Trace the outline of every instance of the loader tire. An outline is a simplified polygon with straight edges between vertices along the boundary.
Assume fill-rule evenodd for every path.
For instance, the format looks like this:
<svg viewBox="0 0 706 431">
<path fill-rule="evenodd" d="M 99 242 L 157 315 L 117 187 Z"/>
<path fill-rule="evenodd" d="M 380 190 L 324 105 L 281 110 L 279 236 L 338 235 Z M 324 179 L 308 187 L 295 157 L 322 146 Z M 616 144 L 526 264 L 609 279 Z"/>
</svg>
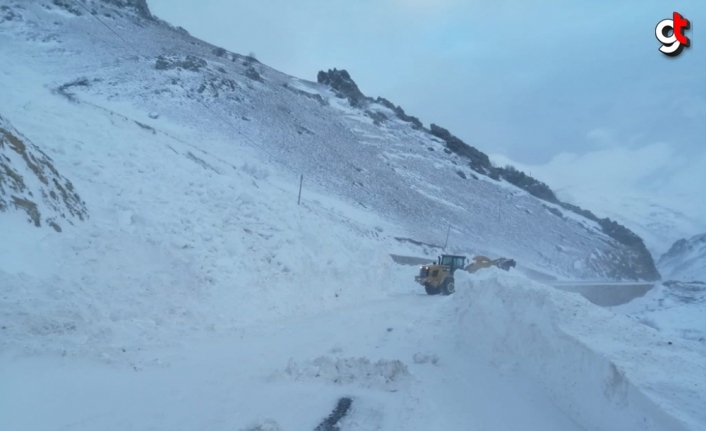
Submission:
<svg viewBox="0 0 706 431">
<path fill-rule="evenodd" d="M 436 295 L 440 293 L 440 288 L 431 286 L 432 285 L 425 284 L 424 286 L 427 294 L 430 295 Z"/>
<path fill-rule="evenodd" d="M 442 294 L 447 296 L 453 294 L 455 291 L 455 282 L 453 278 L 449 277 L 442 284 L 440 289 Z"/>
</svg>

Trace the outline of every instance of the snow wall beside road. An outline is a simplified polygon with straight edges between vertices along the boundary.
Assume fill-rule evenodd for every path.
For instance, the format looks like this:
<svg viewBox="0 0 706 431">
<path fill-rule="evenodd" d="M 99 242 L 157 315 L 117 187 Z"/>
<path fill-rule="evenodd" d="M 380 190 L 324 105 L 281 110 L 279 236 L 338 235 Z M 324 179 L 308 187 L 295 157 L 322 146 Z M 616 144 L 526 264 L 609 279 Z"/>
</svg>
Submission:
<svg viewBox="0 0 706 431">
<path fill-rule="evenodd" d="M 453 298 L 454 315 L 458 319 L 461 341 L 473 354 L 481 354 L 505 373 L 520 372 L 526 374 L 542 386 L 555 403 L 579 424 L 593 431 L 706 430 L 706 414 L 703 407 L 706 396 L 706 368 L 700 347 L 689 343 L 665 338 L 656 331 L 592 304 L 579 295 L 560 291 L 534 282 L 521 276 L 492 269 L 473 275 L 457 273 L 457 293 Z"/>
</svg>

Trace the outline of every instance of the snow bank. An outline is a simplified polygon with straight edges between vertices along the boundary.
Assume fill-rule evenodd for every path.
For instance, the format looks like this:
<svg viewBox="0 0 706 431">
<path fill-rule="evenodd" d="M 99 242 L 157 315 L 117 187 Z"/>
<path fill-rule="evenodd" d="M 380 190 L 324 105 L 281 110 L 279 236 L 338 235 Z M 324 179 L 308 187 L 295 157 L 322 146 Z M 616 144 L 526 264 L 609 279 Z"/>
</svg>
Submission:
<svg viewBox="0 0 706 431">
<path fill-rule="evenodd" d="M 518 371 L 527 374 L 543 387 L 556 404 L 580 425 L 592 430 L 702 430 L 706 424 L 706 414 L 703 408 L 706 398 L 706 367 L 703 350 L 698 346 L 680 340 L 668 341 L 655 331 L 609 311 L 594 306 L 578 295 L 562 292 L 517 276 L 493 269 L 475 275 L 459 274 L 453 305 L 459 325 L 462 342 L 506 371 Z"/>
</svg>

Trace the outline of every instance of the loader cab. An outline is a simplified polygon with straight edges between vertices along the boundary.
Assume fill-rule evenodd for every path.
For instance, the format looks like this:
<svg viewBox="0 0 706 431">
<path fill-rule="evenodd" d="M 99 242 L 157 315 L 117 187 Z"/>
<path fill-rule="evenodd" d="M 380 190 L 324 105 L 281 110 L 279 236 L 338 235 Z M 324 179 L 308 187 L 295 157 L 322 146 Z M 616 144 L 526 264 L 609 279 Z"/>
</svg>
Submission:
<svg viewBox="0 0 706 431">
<path fill-rule="evenodd" d="M 452 274 L 455 270 L 464 268 L 466 264 L 466 260 L 467 260 L 465 256 L 453 255 L 442 255 L 438 257 L 438 264 L 449 267 Z"/>
</svg>

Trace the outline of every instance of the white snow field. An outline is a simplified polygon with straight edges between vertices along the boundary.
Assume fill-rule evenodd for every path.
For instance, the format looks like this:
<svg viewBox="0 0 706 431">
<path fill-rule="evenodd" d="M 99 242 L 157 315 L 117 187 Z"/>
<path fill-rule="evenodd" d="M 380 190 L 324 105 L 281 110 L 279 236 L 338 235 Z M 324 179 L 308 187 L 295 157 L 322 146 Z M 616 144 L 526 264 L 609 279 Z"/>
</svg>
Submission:
<svg viewBox="0 0 706 431">
<path fill-rule="evenodd" d="M 678 338 L 694 341 L 706 347 L 706 318 L 706 283 L 700 282 L 681 282 L 672 280 L 656 286 L 643 297 L 634 300 L 629 303 L 616 307 L 612 310 L 627 315 L 636 321 L 645 325 L 651 329 L 662 333 L 671 340 Z"/>
<path fill-rule="evenodd" d="M 142 79 L 114 79 L 155 63 L 122 51 L 119 58 L 112 52 L 120 45 L 88 16 L 71 13 L 70 1 L 0 1 L 0 161 L 6 175 L 0 177 L 0 197 L 24 199 L 0 211 L 0 431 L 162 430 L 315 430 L 343 396 L 352 398 L 351 411 L 339 422 L 340 430 L 557 430 L 706 430 L 706 352 L 699 342 L 672 338 L 630 319 L 512 273 L 490 271 L 458 280 L 457 295 L 433 298 L 412 282 L 417 268 L 394 264 L 389 254 L 421 255 L 425 248 L 394 240 L 423 231 L 421 218 L 407 222 L 399 218 L 412 194 L 394 201 L 400 212 L 373 211 L 355 197 L 380 198 L 373 191 L 390 192 L 384 187 L 345 194 L 325 180 L 346 182 L 331 172 L 345 169 L 309 148 L 312 161 L 298 159 L 300 152 L 270 147 L 269 116 L 248 114 L 257 127 L 228 130 L 184 98 L 160 99 L 145 72 Z M 478 196 L 464 200 L 449 194 L 453 205 L 493 206 L 500 196 L 511 215 L 499 251 L 517 234 L 517 251 L 554 224 L 567 248 L 555 248 L 557 237 L 542 238 L 536 249 L 519 251 L 529 265 L 559 274 L 599 276 L 610 252 L 620 253 L 607 237 L 571 221 L 556 222 L 533 197 L 480 180 Z M 132 19 L 116 0 L 99 7 L 103 17 L 127 36 L 174 38 L 177 31 Z M 368 178 L 399 187 L 419 175 L 416 186 L 433 197 L 434 178 L 399 168 L 401 180 L 376 171 Z M 104 80 L 77 96 L 56 88 L 82 75 Z M 574 261 L 598 248 L 601 256 L 583 273 L 571 273 Z M 287 161 L 307 167 L 301 204 L 297 205 L 300 170 L 285 168 Z M 340 118 L 314 110 L 322 123 L 348 127 Z M 445 204 L 413 196 L 427 212 Z M 403 151 L 398 147 L 385 155 L 393 164 Z M 357 161 L 381 154 L 371 146 Z M 249 89 L 251 98 L 236 102 L 259 104 Z"/>
</svg>

